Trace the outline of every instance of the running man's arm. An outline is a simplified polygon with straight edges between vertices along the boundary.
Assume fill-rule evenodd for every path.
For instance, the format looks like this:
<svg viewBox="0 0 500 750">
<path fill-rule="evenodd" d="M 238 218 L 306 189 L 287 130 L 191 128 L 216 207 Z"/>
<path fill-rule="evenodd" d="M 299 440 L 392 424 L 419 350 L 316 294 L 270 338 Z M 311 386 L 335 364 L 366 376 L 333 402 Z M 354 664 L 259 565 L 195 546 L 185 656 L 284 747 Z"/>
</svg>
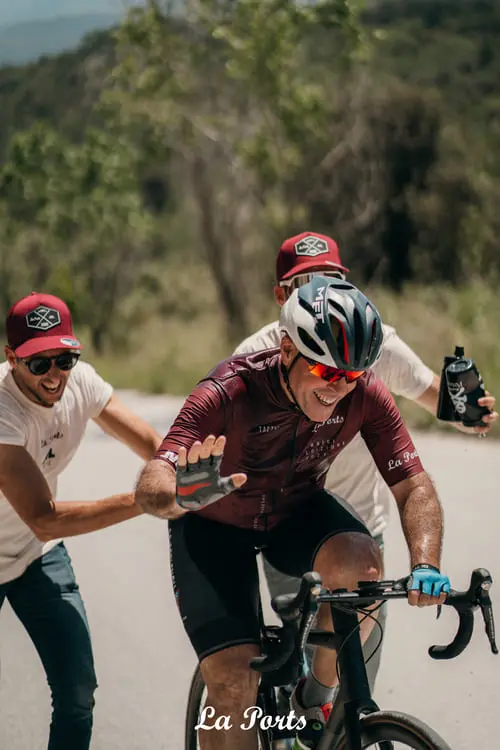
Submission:
<svg viewBox="0 0 500 750">
<path fill-rule="evenodd" d="M 486 391 L 486 396 L 478 400 L 478 405 L 487 407 L 491 410 L 491 414 L 487 414 L 481 419 L 488 424 L 484 427 L 468 427 L 459 422 L 451 422 L 452 425 L 461 432 L 468 434 L 476 434 L 487 433 L 498 418 L 498 414 L 495 410 L 496 398 Z M 434 416 L 436 416 L 438 404 L 440 387 L 440 379 L 438 375 L 434 374 L 432 383 L 423 394 L 416 399 L 416 402 L 423 408 Z"/>
<path fill-rule="evenodd" d="M 21 519 L 28 525 L 39 540 L 44 542 L 61 537 L 74 536 L 96 531 L 132 518 L 140 514 L 141 510 L 134 502 L 134 493 L 119 494 L 102 500 L 83 502 L 56 502 L 43 475 L 33 459 L 22 445 L 0 444 L 0 489 Z"/>
<path fill-rule="evenodd" d="M 125 444 L 135 453 L 146 461 L 151 459 L 162 442 L 162 438 L 158 432 L 144 420 L 132 411 L 113 393 L 107 404 L 94 420 L 105 432 Z"/>
<path fill-rule="evenodd" d="M 384 343 L 381 358 L 374 368 L 375 374 L 380 377 L 392 393 L 414 401 L 436 418 L 440 387 L 440 379 L 397 334 L 393 327 L 384 326 Z M 488 393 L 485 397 L 479 400 L 479 405 L 488 407 L 492 413 L 483 419 L 488 423 L 486 427 L 466 427 L 459 422 L 450 423 L 459 431 L 469 434 L 487 433 L 498 416 L 494 410 L 495 404 L 495 398 Z"/>
</svg>

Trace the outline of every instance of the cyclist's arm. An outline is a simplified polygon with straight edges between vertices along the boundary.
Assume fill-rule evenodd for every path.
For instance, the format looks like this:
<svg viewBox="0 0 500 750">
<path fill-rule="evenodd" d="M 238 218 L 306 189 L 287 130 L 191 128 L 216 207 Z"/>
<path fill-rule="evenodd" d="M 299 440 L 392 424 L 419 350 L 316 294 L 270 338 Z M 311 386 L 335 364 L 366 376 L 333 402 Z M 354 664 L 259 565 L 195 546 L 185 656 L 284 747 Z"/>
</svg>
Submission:
<svg viewBox="0 0 500 750">
<path fill-rule="evenodd" d="M 443 525 L 441 506 L 434 487 L 426 472 L 422 472 L 392 486 L 391 490 L 397 503 L 403 530 L 410 554 L 411 567 L 424 563 L 440 568 Z"/>
<path fill-rule="evenodd" d="M 442 518 L 441 507 L 434 487 L 422 465 L 415 447 L 392 396 L 382 382 L 373 379 L 367 389 L 365 396 L 365 422 L 362 427 L 361 433 L 373 457 L 382 476 L 390 488 L 397 503 L 404 534 L 409 548 L 412 566 L 421 563 L 427 563 L 439 567 L 442 537 Z"/>
<path fill-rule="evenodd" d="M 105 432 L 128 446 L 132 451 L 145 460 L 150 460 L 162 442 L 162 438 L 156 430 L 144 420 L 133 412 L 113 393 L 106 406 L 94 420 Z"/>
<path fill-rule="evenodd" d="M 178 506 L 176 500 L 176 467 L 179 449 L 183 447 L 188 450 L 196 440 L 202 441 L 210 434 L 217 436 L 224 434 L 226 426 L 224 398 L 219 389 L 209 381 L 204 381 L 194 390 L 186 400 L 169 431 L 152 460 L 148 462 L 142 471 L 136 487 L 136 501 L 145 512 L 152 515 L 171 520 L 183 516 L 186 511 Z"/>
<path fill-rule="evenodd" d="M 140 508 L 134 504 L 133 493 L 120 494 L 102 500 L 85 502 L 56 502 L 43 475 L 33 459 L 22 445 L 0 444 L 0 489 L 21 519 L 28 525 L 40 541 L 47 541 L 61 537 L 80 535 L 98 530 L 132 518 L 140 514 Z"/>
<path fill-rule="evenodd" d="M 157 457 L 149 461 L 141 472 L 136 489 L 136 501 L 145 513 L 173 521 L 188 512 L 180 507 L 176 501 L 176 472 L 169 460 L 161 460 Z M 171 459 L 177 459 L 177 454 L 172 454 Z"/>
</svg>

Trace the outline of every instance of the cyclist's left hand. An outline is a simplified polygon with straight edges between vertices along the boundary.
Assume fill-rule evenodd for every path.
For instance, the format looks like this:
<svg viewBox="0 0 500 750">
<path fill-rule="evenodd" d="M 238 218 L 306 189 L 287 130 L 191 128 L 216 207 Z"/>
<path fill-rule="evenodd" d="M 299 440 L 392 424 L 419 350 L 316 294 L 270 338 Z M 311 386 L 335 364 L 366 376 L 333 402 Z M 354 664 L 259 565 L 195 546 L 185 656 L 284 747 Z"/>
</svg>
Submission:
<svg viewBox="0 0 500 750">
<path fill-rule="evenodd" d="M 485 396 L 477 400 L 478 406 L 484 406 L 490 409 L 490 413 L 482 417 L 482 421 L 486 423 L 485 426 L 468 427 L 459 422 L 454 423 L 457 428 L 460 431 L 468 434 L 475 433 L 479 435 L 486 435 L 492 427 L 493 423 L 497 420 L 499 415 L 495 410 L 496 398 L 487 391 L 485 391 Z"/>
<path fill-rule="evenodd" d="M 417 567 L 413 569 L 408 582 L 408 601 L 410 605 L 422 607 L 436 605 L 444 603 L 447 594 L 450 590 L 450 582 L 447 576 L 434 568 L 430 567 Z"/>
</svg>

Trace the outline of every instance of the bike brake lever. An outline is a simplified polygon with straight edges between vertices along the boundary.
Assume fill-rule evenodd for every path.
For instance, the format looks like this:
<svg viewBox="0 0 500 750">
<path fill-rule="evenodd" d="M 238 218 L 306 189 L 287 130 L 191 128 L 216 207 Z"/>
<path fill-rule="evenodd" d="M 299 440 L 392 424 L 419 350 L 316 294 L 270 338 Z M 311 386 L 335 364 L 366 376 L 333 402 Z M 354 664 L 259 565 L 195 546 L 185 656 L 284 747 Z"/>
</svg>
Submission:
<svg viewBox="0 0 500 750">
<path fill-rule="evenodd" d="M 488 596 L 488 601 L 482 603 L 480 607 L 484 621 L 485 629 L 490 645 L 493 654 L 499 654 L 495 638 L 495 630 L 492 606 Z"/>
</svg>

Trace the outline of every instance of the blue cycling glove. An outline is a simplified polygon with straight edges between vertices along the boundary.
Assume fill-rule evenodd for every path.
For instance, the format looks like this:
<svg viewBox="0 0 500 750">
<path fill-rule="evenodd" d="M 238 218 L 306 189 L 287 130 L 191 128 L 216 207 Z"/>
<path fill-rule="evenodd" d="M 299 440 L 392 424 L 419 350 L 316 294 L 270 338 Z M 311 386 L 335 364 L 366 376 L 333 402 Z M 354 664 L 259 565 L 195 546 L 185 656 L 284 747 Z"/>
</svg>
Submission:
<svg viewBox="0 0 500 750">
<path fill-rule="evenodd" d="M 435 567 L 427 564 L 418 565 L 413 569 L 408 582 L 408 590 L 417 590 L 427 595 L 437 597 L 442 593 L 449 593 L 450 589 L 450 582 L 448 577 L 444 575 Z"/>
</svg>

